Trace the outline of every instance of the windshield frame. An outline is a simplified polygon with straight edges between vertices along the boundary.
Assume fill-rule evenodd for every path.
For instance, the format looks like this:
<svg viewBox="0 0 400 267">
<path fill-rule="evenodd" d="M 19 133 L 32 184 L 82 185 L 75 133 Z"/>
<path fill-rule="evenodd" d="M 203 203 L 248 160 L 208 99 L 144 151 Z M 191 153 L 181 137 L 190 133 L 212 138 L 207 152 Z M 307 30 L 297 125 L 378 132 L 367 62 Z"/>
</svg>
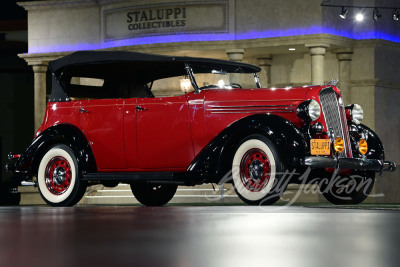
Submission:
<svg viewBox="0 0 400 267">
<path fill-rule="evenodd" d="M 201 71 L 197 72 L 196 73 L 197 74 L 217 74 L 221 73 L 228 74 L 253 74 L 255 82 L 257 88 L 262 88 L 261 85 L 259 77 L 257 72 L 251 72 L 245 71 L 239 67 L 231 70 L 227 70 L 226 66 L 201 66 L 201 64 L 196 65 L 201 68 Z M 188 62 L 185 62 L 185 68 L 192 85 L 195 93 L 199 93 L 203 90 L 205 90 L 206 89 L 201 89 L 198 84 L 195 77 L 195 73 L 193 70 L 193 64 L 189 64 Z M 226 88 L 228 90 L 233 88 Z M 220 69 L 221 70 L 216 70 L 216 69 Z M 196 67 L 195 63 L 194 67 Z M 220 88 L 223 89 L 225 88 Z"/>
</svg>

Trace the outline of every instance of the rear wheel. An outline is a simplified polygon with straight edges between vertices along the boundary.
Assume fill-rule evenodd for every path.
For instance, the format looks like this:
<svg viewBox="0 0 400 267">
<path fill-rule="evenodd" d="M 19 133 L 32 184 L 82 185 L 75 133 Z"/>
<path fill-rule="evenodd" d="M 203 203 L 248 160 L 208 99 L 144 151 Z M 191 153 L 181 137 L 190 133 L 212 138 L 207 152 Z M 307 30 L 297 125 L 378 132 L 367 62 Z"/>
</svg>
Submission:
<svg viewBox="0 0 400 267">
<path fill-rule="evenodd" d="M 79 202 L 79 201 L 84 195 L 86 188 L 86 183 L 84 183 L 80 180 L 78 167 L 76 158 L 72 150 L 68 147 L 64 145 L 58 145 L 49 149 L 44 155 L 41 160 L 38 171 L 37 180 L 40 194 L 46 203 L 52 206 L 72 206 Z"/>
<path fill-rule="evenodd" d="M 375 172 L 366 172 L 365 173 L 357 174 L 351 176 L 341 177 L 336 178 L 328 184 L 323 185 L 320 189 L 324 197 L 331 203 L 337 205 L 347 205 L 358 204 L 364 201 L 369 195 L 373 187 L 375 178 Z"/>
<path fill-rule="evenodd" d="M 241 142 L 233 158 L 232 169 L 233 182 L 238 196 L 246 203 L 252 205 L 269 205 L 278 201 L 286 188 L 284 181 L 282 181 L 285 168 L 279 157 L 276 147 L 272 142 L 263 136 L 259 135 L 252 135 Z"/>
<path fill-rule="evenodd" d="M 137 200 L 142 204 L 146 206 L 161 206 L 166 204 L 172 199 L 175 194 L 177 189 L 177 185 L 169 184 L 144 184 L 139 183 L 137 184 L 130 184 L 132 192 Z"/>
</svg>

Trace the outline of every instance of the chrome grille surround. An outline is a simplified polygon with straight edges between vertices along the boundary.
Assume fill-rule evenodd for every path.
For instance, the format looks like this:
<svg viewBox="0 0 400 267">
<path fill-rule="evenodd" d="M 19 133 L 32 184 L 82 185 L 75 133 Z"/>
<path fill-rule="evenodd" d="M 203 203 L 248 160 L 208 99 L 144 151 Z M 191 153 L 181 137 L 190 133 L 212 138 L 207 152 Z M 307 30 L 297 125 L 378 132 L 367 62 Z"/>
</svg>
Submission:
<svg viewBox="0 0 400 267">
<path fill-rule="evenodd" d="M 333 88 L 328 87 L 321 90 L 319 94 L 320 104 L 321 102 L 322 109 L 326 124 L 328 130 L 332 130 L 335 138 L 340 137 L 344 140 L 345 146 L 343 152 L 339 154 L 339 157 L 344 158 L 351 158 L 352 156 L 347 123 L 345 115 L 345 111 L 343 105 L 339 105 L 338 100 L 336 93 Z"/>
</svg>

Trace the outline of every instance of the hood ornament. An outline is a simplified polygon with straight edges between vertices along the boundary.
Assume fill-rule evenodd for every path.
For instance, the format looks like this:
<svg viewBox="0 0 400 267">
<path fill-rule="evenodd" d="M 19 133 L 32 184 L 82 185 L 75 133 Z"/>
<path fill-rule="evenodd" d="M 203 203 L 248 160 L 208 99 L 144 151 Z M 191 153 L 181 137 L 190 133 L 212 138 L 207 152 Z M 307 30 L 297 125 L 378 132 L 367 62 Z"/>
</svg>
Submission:
<svg viewBox="0 0 400 267">
<path fill-rule="evenodd" d="M 331 79 L 330 81 L 325 83 L 324 85 L 331 85 L 336 86 L 339 81 L 336 79 Z"/>
</svg>

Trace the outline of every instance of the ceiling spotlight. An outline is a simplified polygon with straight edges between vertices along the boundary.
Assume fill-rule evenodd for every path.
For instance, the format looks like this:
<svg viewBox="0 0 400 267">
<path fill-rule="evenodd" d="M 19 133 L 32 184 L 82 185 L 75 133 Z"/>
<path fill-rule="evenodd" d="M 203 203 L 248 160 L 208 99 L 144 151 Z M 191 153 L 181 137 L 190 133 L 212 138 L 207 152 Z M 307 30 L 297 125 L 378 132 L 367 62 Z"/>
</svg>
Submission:
<svg viewBox="0 0 400 267">
<path fill-rule="evenodd" d="M 340 15 L 339 14 L 340 18 L 345 19 L 346 19 L 346 18 L 348 11 L 349 10 L 347 10 L 343 7 L 342 6 L 342 11 Z"/>
<path fill-rule="evenodd" d="M 393 20 L 395 21 L 399 21 L 400 17 L 400 10 L 398 9 L 397 9 L 393 11 Z"/>
<path fill-rule="evenodd" d="M 356 21 L 360 22 L 363 21 L 364 17 L 364 16 L 360 11 L 356 16 Z"/>
<path fill-rule="evenodd" d="M 379 20 L 382 16 L 378 9 L 376 7 L 373 12 L 373 19 L 374 21 L 378 21 L 378 18 Z"/>
</svg>

